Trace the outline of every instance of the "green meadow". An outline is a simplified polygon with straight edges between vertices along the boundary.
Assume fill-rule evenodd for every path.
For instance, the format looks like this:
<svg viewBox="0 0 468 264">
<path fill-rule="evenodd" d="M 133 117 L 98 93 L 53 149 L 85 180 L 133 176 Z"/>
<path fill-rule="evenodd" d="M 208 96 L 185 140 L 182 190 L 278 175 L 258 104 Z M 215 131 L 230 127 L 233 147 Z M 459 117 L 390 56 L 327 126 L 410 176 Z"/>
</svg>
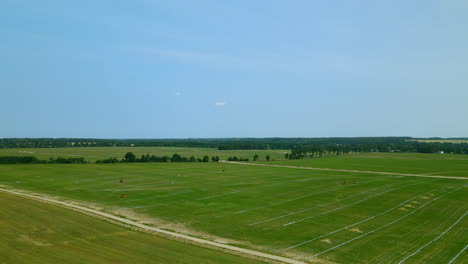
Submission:
<svg viewBox="0 0 468 264">
<path fill-rule="evenodd" d="M 468 155 L 446 154 L 432 154 L 410 153 L 363 153 L 361 154 L 354 154 L 345 156 L 331 157 L 314 158 L 294 160 L 286 160 L 270 161 L 270 163 L 266 163 L 263 161 L 259 161 L 260 163 L 282 165 L 306 167 L 325 168 L 354 170 L 403 173 L 410 174 L 424 174 L 431 175 L 454 176 L 468 177 Z"/>
<path fill-rule="evenodd" d="M 340 263 L 464 263 L 467 259 L 465 247 L 468 243 L 468 191 L 466 187 L 468 180 L 414 177 L 368 173 L 323 171 L 207 162 L 203 163 L 34 164 L 30 165 L 0 165 L 0 184 L 12 188 L 43 193 L 75 201 L 80 204 L 131 218 L 144 218 L 153 225 L 166 229 L 249 248 L 311 262 Z M 392 153 L 370 153 L 343 157 L 261 162 L 265 164 L 273 164 L 359 170 L 456 176 L 467 176 L 468 157 L 461 155 L 412 154 Z M 81 150 L 76 155 L 83 156 L 86 150 L 87 156 L 116 156 L 113 148 L 108 148 L 109 152 L 105 153 L 103 148 L 98 148 L 95 155 L 90 148 Z M 185 155 L 193 150 L 179 151 L 172 148 L 154 149 L 154 153 L 177 153 Z M 236 151 L 241 156 L 252 156 L 253 151 Z M 197 148 L 203 154 L 213 155 Z M 278 159 L 283 155 L 278 151 Z"/>
<path fill-rule="evenodd" d="M 3 242 L 0 247 L 0 263 L 30 264 L 71 263 L 91 264 L 96 263 L 159 263 L 163 264 L 170 263 L 261 263 L 255 261 L 188 244 L 183 243 L 152 235 L 134 231 L 70 210 L 0 192 L 0 203 L 2 207 L 0 211 L 0 235 Z"/>
</svg>

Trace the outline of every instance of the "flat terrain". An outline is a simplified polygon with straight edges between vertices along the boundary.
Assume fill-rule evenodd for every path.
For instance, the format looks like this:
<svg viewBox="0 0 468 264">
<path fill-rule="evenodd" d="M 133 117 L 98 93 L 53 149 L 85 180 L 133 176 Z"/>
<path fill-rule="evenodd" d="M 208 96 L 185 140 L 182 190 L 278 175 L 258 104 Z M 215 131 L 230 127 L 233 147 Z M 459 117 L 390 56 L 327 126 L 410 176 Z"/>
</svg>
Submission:
<svg viewBox="0 0 468 264">
<path fill-rule="evenodd" d="M 259 262 L 204 248 L 134 231 L 90 217 L 74 211 L 0 192 L 0 236 L 3 242 L 0 247 L 0 263 L 87 263 L 164 263 L 261 263 Z"/>
<path fill-rule="evenodd" d="M 143 218 L 155 226 L 239 246 L 313 262 L 350 263 L 438 263 L 463 263 L 467 258 L 464 248 L 468 243 L 468 191 L 466 187 L 467 180 L 441 179 L 358 173 L 322 171 L 216 163 L 192 163 L 90 164 L 0 165 L 0 183 L 11 188 L 27 190 L 66 198 L 82 205 L 133 218 Z M 467 176 L 463 168 L 468 162 L 467 156 L 457 155 L 392 154 L 372 153 L 346 157 L 291 161 L 263 162 L 267 164 L 304 165 L 380 171 L 457 176 Z"/>
<path fill-rule="evenodd" d="M 399 153 L 364 153 L 345 156 L 316 158 L 293 160 L 283 160 L 267 162 L 261 161 L 258 163 L 295 166 L 325 168 L 356 170 L 384 172 L 391 172 L 409 174 L 419 174 L 436 175 L 455 176 L 468 177 L 468 155 L 442 154 Z"/>
<path fill-rule="evenodd" d="M 51 157 L 55 157 L 59 156 L 64 157 L 83 157 L 88 161 L 94 161 L 100 159 L 115 157 L 120 159 L 124 157 L 125 153 L 129 152 L 133 152 L 138 158 L 145 154 L 160 156 L 171 156 L 176 153 L 182 156 L 200 158 L 207 154 L 210 158 L 213 156 L 218 156 L 222 159 L 226 159 L 230 156 L 234 156 L 252 159 L 254 155 L 258 154 L 261 160 L 265 160 L 266 155 L 270 155 L 272 159 L 283 159 L 285 153 L 290 152 L 286 150 L 220 150 L 213 148 L 197 148 L 175 147 L 71 147 L 69 148 L 36 148 L 4 149 L 0 149 L 0 156 L 35 156 L 39 159 L 47 160 Z"/>
</svg>

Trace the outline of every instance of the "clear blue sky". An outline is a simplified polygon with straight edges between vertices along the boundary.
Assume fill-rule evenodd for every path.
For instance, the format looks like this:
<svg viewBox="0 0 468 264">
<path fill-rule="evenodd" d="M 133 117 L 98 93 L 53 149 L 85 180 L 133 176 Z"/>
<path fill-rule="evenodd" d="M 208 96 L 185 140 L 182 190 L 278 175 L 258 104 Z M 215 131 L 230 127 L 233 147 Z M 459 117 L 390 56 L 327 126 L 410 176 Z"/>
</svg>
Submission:
<svg viewBox="0 0 468 264">
<path fill-rule="evenodd" d="M 1 0 L 0 8 L 0 137 L 86 137 L 111 138 L 255 137 L 402 136 L 428 137 L 432 136 L 451 137 L 468 135 L 468 0 L 362 1 L 213 1 L 91 0 L 67 1 Z"/>
</svg>

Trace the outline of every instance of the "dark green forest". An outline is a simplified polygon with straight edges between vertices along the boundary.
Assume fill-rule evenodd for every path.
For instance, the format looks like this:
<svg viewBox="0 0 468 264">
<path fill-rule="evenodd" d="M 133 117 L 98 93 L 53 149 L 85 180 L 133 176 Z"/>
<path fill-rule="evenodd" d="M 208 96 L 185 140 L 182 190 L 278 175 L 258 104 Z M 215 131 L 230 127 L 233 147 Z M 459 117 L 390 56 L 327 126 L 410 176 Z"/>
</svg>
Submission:
<svg viewBox="0 0 468 264">
<path fill-rule="evenodd" d="M 365 152 L 408 152 L 433 153 L 442 151 L 446 153 L 463 154 L 468 154 L 468 143 L 419 142 L 410 137 L 342 137 L 338 138 L 240 138 L 192 139 L 101 139 L 79 138 L 6 138 L 0 139 L 0 148 L 50 148 L 73 147 L 184 147 L 215 148 L 221 150 L 255 150 L 276 149 L 293 150 L 292 154 L 293 158 L 298 157 L 307 153 L 323 153 L 327 152 L 334 153 Z M 468 139 L 466 138 L 450 138 L 453 139 Z M 428 138 L 431 139 L 441 139 L 439 138 Z"/>
</svg>

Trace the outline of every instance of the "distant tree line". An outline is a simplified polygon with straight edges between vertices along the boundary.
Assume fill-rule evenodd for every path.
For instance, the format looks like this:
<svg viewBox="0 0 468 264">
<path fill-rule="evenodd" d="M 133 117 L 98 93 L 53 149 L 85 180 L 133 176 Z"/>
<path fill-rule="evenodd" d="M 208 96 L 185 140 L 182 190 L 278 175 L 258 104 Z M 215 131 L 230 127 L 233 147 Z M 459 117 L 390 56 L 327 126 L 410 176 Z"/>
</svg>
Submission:
<svg viewBox="0 0 468 264">
<path fill-rule="evenodd" d="M 348 138 L 231 138 L 209 139 L 94 139 L 72 138 L 6 138 L 0 139 L 0 148 L 46 148 L 69 147 L 184 147 L 216 148 L 220 150 L 251 150 L 256 149 L 260 150 L 271 149 L 298 150 L 291 153 L 293 158 L 300 157 L 301 155 L 334 155 L 353 152 L 408 152 L 433 153 L 442 151 L 446 153 L 463 154 L 468 154 L 468 143 L 430 142 L 420 142 L 415 140 L 419 138 L 403 137 L 352 137 Z M 303 149 L 318 149 L 304 154 Z M 468 138 L 450 138 L 454 139 L 467 140 Z M 440 138 L 428 138 L 431 139 L 442 139 Z"/>
<path fill-rule="evenodd" d="M 310 146 L 305 146 L 291 150 L 291 152 L 285 154 L 285 159 L 293 159 L 312 158 L 328 156 L 336 156 L 347 155 L 352 152 L 360 152 L 348 146 L 341 146 L 333 145 L 329 146 L 317 145 L 312 145 Z"/>
<path fill-rule="evenodd" d="M 87 163 L 87 161 L 83 158 L 82 157 L 78 158 L 65 158 L 61 157 L 55 158 L 52 157 L 48 160 L 40 160 L 35 157 L 35 156 L 4 156 L 0 157 L 0 164 L 22 164 L 43 163 Z"/>
<path fill-rule="evenodd" d="M 154 162 L 219 162 L 220 160 L 219 156 L 213 156 L 210 158 L 207 154 L 200 158 L 192 156 L 188 157 L 185 157 L 178 154 L 173 154 L 171 157 L 167 156 L 157 156 L 148 154 L 144 154 L 139 158 L 132 152 L 127 152 L 123 158 L 119 159 L 115 157 L 98 160 L 97 159 L 96 163 L 131 163 Z M 52 157 L 47 160 L 40 160 L 33 156 L 0 156 L 0 164 L 16 164 L 53 163 L 89 163 L 82 157 L 69 157 L 71 158 L 58 157 L 56 158 Z M 234 156 L 227 159 L 229 161 L 249 161 L 249 158 L 245 158 Z M 256 161 L 259 159 L 259 155 L 254 155 L 253 160 Z M 268 155 L 264 158 L 268 161 L 270 160 L 270 156 Z"/>
<path fill-rule="evenodd" d="M 144 154 L 139 158 L 132 152 L 127 152 L 122 159 L 112 158 L 101 160 L 97 160 L 96 163 L 130 163 L 139 162 L 137 163 L 146 162 L 209 162 L 210 160 L 213 162 L 217 162 L 220 160 L 219 156 L 213 156 L 210 158 L 207 154 L 201 158 L 196 158 L 193 156 L 188 157 L 184 157 L 178 154 L 173 154 L 172 157 L 166 156 L 157 156 L 148 154 Z"/>
<path fill-rule="evenodd" d="M 3 156 L 1 157 L 0 158 L 0 164 L 20 164 L 39 163 L 43 163 L 36 158 L 37 157 L 31 156 L 25 156 L 21 157 L 13 156 Z"/>
<path fill-rule="evenodd" d="M 468 144 L 437 143 L 427 143 L 411 142 L 411 144 L 392 144 L 394 143 L 386 144 L 352 144 L 348 145 L 344 144 L 341 145 L 337 144 L 329 144 L 325 145 L 317 144 L 301 146 L 296 148 L 293 148 L 290 153 L 285 154 L 285 159 L 292 159 L 311 158 L 327 156 L 336 156 L 347 155 L 351 153 L 370 152 L 405 152 L 428 153 L 441 153 L 464 154 L 468 154 Z"/>
<path fill-rule="evenodd" d="M 187 147 L 216 148 L 220 150 L 235 150 L 256 149 L 260 150 L 267 149 L 292 149 L 303 145 L 320 144 L 378 144 L 397 143 L 401 144 L 413 138 L 407 137 L 357 137 L 353 138 L 229 138 L 207 139 L 109 139 L 73 138 L 4 138 L 0 139 L 0 148 L 45 148 L 68 147 L 159 147 Z"/>
<path fill-rule="evenodd" d="M 82 157 L 72 158 L 74 157 L 66 158 L 61 157 L 55 158 L 51 157 L 47 162 L 48 163 L 87 163 L 87 161 Z"/>
<path fill-rule="evenodd" d="M 251 160 L 249 158 L 245 158 L 234 156 L 233 157 L 229 156 L 227 160 L 228 161 L 247 161 Z M 259 160 L 259 156 L 260 155 L 256 154 L 254 155 L 252 160 L 254 161 L 258 161 Z M 271 158 L 270 155 L 266 155 L 265 158 L 268 161 L 270 161 Z"/>
<path fill-rule="evenodd" d="M 249 158 L 239 158 L 236 156 L 232 157 L 228 157 L 228 159 L 226 160 L 231 161 L 249 161 Z"/>
</svg>

